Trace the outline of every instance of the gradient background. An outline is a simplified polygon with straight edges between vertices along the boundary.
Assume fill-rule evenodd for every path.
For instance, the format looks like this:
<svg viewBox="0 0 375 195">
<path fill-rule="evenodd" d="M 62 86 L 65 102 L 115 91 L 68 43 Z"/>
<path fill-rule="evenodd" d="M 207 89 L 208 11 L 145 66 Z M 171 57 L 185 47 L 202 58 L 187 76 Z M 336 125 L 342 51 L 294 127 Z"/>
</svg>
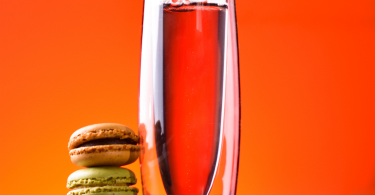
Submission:
<svg viewBox="0 0 375 195">
<path fill-rule="evenodd" d="M 238 32 L 239 39 L 242 110 L 241 152 L 238 188 L 238 195 L 375 195 L 375 76 L 375 0 L 342 1 L 258 0 L 237 0 Z M 66 180 L 70 173 L 80 168 L 71 163 L 68 155 L 67 144 L 70 136 L 76 129 L 93 123 L 114 122 L 126 124 L 137 130 L 137 107 L 143 1 L 104 0 L 0 0 L 0 148 L 1 154 L 0 182 L 1 194 L 67 194 Z M 139 175 L 139 163 L 127 166 Z"/>
</svg>

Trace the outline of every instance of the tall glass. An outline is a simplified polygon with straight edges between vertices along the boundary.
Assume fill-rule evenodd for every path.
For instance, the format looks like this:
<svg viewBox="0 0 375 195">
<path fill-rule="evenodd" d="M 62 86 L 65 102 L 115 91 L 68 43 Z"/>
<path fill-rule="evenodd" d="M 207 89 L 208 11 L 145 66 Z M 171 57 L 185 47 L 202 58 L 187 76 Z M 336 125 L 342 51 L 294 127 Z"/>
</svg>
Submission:
<svg viewBox="0 0 375 195">
<path fill-rule="evenodd" d="M 237 36 L 235 8 L 235 0 L 210 0 L 206 1 L 196 0 L 189 1 L 185 0 L 144 0 L 142 43 L 139 105 L 139 134 L 141 138 L 141 170 L 143 193 L 147 195 L 214 195 L 218 194 L 229 195 L 236 194 L 236 189 L 239 155 L 240 113 L 239 80 Z"/>
</svg>

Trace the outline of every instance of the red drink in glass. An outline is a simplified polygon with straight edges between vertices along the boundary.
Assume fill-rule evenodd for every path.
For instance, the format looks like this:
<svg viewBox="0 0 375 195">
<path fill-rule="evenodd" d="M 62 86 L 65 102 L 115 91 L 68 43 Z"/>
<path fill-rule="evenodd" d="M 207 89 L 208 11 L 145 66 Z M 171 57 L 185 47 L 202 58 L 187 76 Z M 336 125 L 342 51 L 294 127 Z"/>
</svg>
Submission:
<svg viewBox="0 0 375 195">
<path fill-rule="evenodd" d="M 202 195 L 215 194 L 234 195 L 236 190 L 239 150 L 239 131 L 240 115 L 238 55 L 234 0 L 214 0 L 209 1 L 191 0 L 181 0 L 177 2 L 153 0 L 144 0 L 141 65 L 139 104 L 139 131 L 142 149 L 140 159 L 143 194 L 148 195 Z"/>
</svg>

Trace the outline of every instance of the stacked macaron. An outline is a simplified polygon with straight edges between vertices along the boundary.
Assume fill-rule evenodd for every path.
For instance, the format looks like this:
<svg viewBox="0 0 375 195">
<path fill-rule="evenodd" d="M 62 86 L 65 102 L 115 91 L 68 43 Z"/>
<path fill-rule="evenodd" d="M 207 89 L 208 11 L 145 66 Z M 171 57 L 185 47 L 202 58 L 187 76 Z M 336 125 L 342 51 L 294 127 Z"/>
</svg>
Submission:
<svg viewBox="0 0 375 195">
<path fill-rule="evenodd" d="M 128 169 L 119 167 L 131 163 L 138 159 L 140 148 L 137 144 L 139 143 L 139 137 L 135 135 L 132 129 L 124 125 L 113 123 L 104 123 L 86 126 L 73 133 L 68 144 L 69 154 L 73 163 L 80 166 L 89 168 L 76 171 L 69 176 L 67 187 L 72 190 L 67 195 L 136 195 L 139 189 L 128 186 L 133 185 L 138 181 L 132 171 Z"/>
</svg>

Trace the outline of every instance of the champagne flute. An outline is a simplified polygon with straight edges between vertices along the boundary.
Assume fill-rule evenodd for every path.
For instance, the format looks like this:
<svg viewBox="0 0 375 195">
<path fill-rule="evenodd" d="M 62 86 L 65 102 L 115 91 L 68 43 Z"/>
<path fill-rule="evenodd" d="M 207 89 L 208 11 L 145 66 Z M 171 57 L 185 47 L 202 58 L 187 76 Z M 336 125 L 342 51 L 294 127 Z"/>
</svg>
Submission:
<svg viewBox="0 0 375 195">
<path fill-rule="evenodd" d="M 141 138 L 141 171 L 143 190 L 143 194 L 160 195 L 198 195 L 219 194 L 230 195 L 236 193 L 236 189 L 239 155 L 240 109 L 237 35 L 234 0 L 212 0 L 208 1 L 194 0 L 189 1 L 185 0 L 144 0 L 140 85 L 139 104 L 139 134 Z"/>
</svg>

